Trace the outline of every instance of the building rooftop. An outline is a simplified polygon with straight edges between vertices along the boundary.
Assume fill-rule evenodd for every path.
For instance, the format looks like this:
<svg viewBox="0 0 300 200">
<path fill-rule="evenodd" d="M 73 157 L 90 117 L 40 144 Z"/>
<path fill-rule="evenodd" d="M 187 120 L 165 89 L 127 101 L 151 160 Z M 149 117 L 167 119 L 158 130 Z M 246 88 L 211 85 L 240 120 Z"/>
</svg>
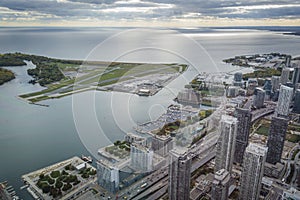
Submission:
<svg viewBox="0 0 300 200">
<path fill-rule="evenodd" d="M 227 123 L 234 124 L 238 122 L 237 119 L 237 118 L 227 115 L 222 115 L 222 116 L 221 120 Z"/>
<path fill-rule="evenodd" d="M 175 146 L 177 147 L 173 149 L 169 152 L 173 154 L 172 155 L 176 156 L 177 157 L 182 157 L 186 155 L 187 155 L 187 151 L 188 149 L 184 147 L 179 147 Z"/>
<path fill-rule="evenodd" d="M 253 143 L 250 143 L 247 148 L 246 151 L 248 151 L 257 155 L 263 156 L 267 153 L 267 149 L 269 148 Z"/>
<path fill-rule="evenodd" d="M 227 170 L 223 169 L 220 170 L 215 173 L 215 179 L 219 181 L 223 181 L 229 174 L 229 172 Z"/>
</svg>

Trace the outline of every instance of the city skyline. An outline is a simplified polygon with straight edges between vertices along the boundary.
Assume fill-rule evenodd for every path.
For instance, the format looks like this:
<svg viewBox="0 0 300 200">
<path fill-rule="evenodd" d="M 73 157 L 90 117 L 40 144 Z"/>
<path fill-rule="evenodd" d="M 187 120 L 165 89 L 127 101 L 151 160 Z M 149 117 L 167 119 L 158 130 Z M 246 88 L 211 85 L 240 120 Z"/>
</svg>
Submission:
<svg viewBox="0 0 300 200">
<path fill-rule="evenodd" d="M 1 164 L 0 177 L 0 196 L 18 196 L 22 199 L 106 199 L 152 199 L 188 200 L 211 199 L 215 200 L 256 199 L 277 199 L 276 195 L 300 199 L 300 53 L 300 27 L 257 27 L 264 22 L 289 25 L 300 22 L 298 12 L 300 1 L 282 0 L 273 2 L 252 0 L 239 2 L 216 0 L 206 2 L 195 0 L 188 1 L 136 0 L 123 1 L 103 0 L 18 0 L 2 0 L 0 4 L 1 49 L 0 56 L 0 102 L 2 110 L 0 117 L 0 150 L 5 161 Z M 241 24 L 245 26 L 255 22 L 256 27 L 233 27 Z M 150 30 L 133 28 L 147 26 Z M 229 26 L 228 27 L 199 27 L 208 26 Z"/>
</svg>

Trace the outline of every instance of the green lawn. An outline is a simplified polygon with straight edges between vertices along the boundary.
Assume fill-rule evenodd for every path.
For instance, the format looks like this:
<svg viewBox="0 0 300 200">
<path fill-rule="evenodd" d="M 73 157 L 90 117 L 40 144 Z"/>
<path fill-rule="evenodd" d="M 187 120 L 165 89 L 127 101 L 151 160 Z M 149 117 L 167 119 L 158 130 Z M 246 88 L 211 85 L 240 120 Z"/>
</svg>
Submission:
<svg viewBox="0 0 300 200">
<path fill-rule="evenodd" d="M 256 131 L 257 134 L 268 136 L 269 128 L 269 126 L 265 125 L 261 125 Z"/>
<path fill-rule="evenodd" d="M 300 136 L 298 135 L 288 133 L 286 136 L 286 140 L 290 141 L 288 142 L 298 143 L 300 140 Z"/>
<path fill-rule="evenodd" d="M 126 63 L 112 63 L 107 67 L 105 67 L 105 63 L 99 64 L 99 68 L 96 62 L 94 70 L 83 70 L 83 72 L 87 74 L 81 76 L 75 79 L 64 79 L 58 82 L 52 83 L 47 85 L 46 84 L 47 88 L 41 91 L 26 94 L 18 95 L 22 98 L 25 98 L 33 103 L 51 98 L 48 93 L 55 93 L 56 90 L 66 87 L 66 91 L 59 91 L 59 93 L 65 93 L 73 90 L 72 86 L 75 83 L 79 83 L 84 88 L 88 88 L 95 83 L 95 85 L 102 86 L 110 85 L 120 81 L 123 81 L 132 79 L 134 78 L 129 76 L 137 74 L 137 76 L 142 77 L 150 74 L 178 72 L 181 67 L 185 70 L 187 67 L 186 65 L 170 64 L 171 65 L 160 64 Z M 58 60 L 50 60 L 46 65 L 54 65 L 58 67 L 63 71 L 78 70 L 80 65 L 76 61 L 65 62 Z M 35 97 L 36 96 L 44 94 L 44 96 Z M 109 71 L 113 69 L 116 70 Z M 66 94 L 65 96 L 70 94 Z"/>
</svg>

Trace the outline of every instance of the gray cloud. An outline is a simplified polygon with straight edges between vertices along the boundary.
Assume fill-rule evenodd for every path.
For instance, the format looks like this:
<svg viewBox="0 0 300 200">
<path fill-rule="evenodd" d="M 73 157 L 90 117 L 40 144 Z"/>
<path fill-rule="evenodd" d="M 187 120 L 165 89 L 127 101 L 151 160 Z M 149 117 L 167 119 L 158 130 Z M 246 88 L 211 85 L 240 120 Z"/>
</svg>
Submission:
<svg viewBox="0 0 300 200">
<path fill-rule="evenodd" d="M 255 19 L 266 18 L 275 19 L 279 18 L 290 19 L 295 19 L 300 17 L 300 0 L 246 0 L 237 1 L 231 0 L 144 0 L 118 0 L 56 0 L 0 0 L 0 19 L 5 20 L 32 20 L 36 19 L 41 21 L 44 20 L 63 20 L 100 19 L 114 20 L 121 19 L 159 19 L 163 20 L 174 19 L 204 18 L 208 17 L 223 18 L 228 18 Z"/>
</svg>

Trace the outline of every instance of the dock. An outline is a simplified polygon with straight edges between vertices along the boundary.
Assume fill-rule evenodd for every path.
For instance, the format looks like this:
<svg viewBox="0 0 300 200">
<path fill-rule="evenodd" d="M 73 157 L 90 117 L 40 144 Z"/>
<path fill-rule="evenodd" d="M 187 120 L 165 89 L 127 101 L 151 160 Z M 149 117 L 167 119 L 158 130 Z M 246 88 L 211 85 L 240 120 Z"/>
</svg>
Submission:
<svg viewBox="0 0 300 200">
<path fill-rule="evenodd" d="M 4 200 L 16 200 L 20 199 L 17 195 L 14 189 L 10 184 L 9 186 L 7 181 L 5 181 L 0 183 L 0 196 L 1 200 L 3 199 Z"/>
<path fill-rule="evenodd" d="M 35 199 L 51 200 L 54 199 L 72 199 L 83 191 L 84 191 L 96 182 L 97 178 L 96 174 L 89 172 L 94 171 L 95 173 L 96 169 L 95 168 L 80 158 L 76 156 L 71 158 L 57 163 L 24 175 L 21 177 L 26 185 L 22 186 L 23 190 L 25 187 L 30 195 Z M 43 193 L 43 191 L 37 184 L 41 179 L 41 175 L 51 177 L 52 180 L 56 181 L 57 178 L 61 177 L 61 175 L 54 177 L 50 174 L 55 171 L 59 172 L 58 174 L 66 173 L 71 176 L 76 176 L 77 184 L 72 184 L 73 186 L 65 191 L 65 190 L 55 198 L 48 193 Z M 82 172 L 86 170 L 88 168 L 89 176 L 85 177 L 82 176 Z M 72 167 L 72 169 L 68 168 L 66 167 Z"/>
</svg>

